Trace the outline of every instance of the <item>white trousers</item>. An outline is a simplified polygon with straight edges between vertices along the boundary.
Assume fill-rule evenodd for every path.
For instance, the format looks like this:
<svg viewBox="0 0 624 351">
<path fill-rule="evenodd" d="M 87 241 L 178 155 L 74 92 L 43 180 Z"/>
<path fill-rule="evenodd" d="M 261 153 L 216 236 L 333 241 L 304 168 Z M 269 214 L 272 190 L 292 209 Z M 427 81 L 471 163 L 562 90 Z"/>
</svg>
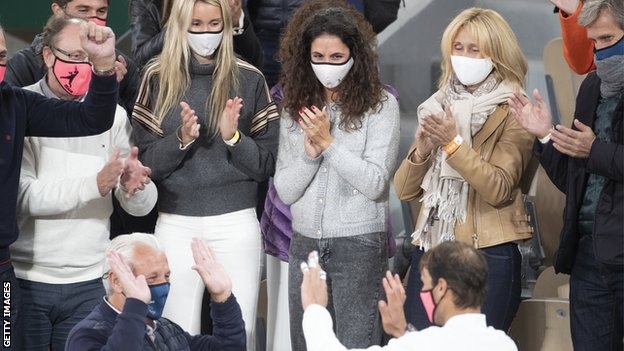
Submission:
<svg viewBox="0 0 624 351">
<path fill-rule="evenodd" d="M 171 272 L 171 289 L 164 309 L 163 316 L 172 320 L 192 335 L 200 335 L 200 327 L 202 299 L 205 287 L 198 273 L 191 268 L 194 264 L 191 248 L 191 238 L 200 237 L 211 249 L 230 277 L 234 294 L 241 308 L 247 336 L 247 350 L 255 350 L 255 338 L 254 334 L 260 278 L 261 258 L 261 237 L 255 209 L 251 208 L 216 216 L 196 217 L 159 213 L 155 233 L 166 252 Z"/>
<path fill-rule="evenodd" d="M 267 311 L 267 351 L 291 351 L 290 326 L 288 294 L 288 274 L 289 262 L 283 262 L 279 259 L 270 255 L 266 255 L 267 277 L 267 294 L 268 298 Z"/>
</svg>

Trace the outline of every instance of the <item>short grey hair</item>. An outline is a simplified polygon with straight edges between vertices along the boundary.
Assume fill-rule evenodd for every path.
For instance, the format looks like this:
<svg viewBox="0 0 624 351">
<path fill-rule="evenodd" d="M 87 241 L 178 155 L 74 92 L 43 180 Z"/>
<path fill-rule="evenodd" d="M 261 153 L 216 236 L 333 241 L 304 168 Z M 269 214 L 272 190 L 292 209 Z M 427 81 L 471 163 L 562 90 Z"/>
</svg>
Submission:
<svg viewBox="0 0 624 351">
<path fill-rule="evenodd" d="M 620 0 L 586 0 L 584 3 L 578 18 L 578 22 L 581 26 L 586 27 L 590 25 L 599 17 L 601 12 L 605 10 L 611 13 L 619 27 L 624 30 L 624 1 Z"/>
<path fill-rule="evenodd" d="M 134 233 L 117 236 L 111 241 L 106 252 L 111 251 L 120 254 L 123 259 L 130 268 L 133 269 L 134 253 L 137 246 L 146 246 L 160 252 L 164 252 L 158 240 L 153 234 L 141 233 Z M 112 289 L 109 278 L 110 266 L 106 257 L 103 264 L 103 279 L 102 279 L 107 295 L 112 294 Z"/>
</svg>

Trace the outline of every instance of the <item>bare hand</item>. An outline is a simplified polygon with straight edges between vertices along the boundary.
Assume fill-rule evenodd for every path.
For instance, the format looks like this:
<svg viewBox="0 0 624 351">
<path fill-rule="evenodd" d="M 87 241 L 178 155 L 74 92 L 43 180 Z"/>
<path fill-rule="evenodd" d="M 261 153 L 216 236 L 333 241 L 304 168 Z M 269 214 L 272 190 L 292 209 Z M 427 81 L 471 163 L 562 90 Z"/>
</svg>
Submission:
<svg viewBox="0 0 624 351">
<path fill-rule="evenodd" d="M 80 33 L 81 45 L 87 54 L 93 66 L 97 70 L 109 70 L 115 67 L 115 36 L 113 32 L 109 27 L 99 26 L 92 22 L 82 22 L 80 25 Z"/>
<path fill-rule="evenodd" d="M 579 0 L 549 0 L 552 4 L 556 6 L 568 16 L 572 15 L 576 10 L 577 9 L 579 4 Z"/>
<path fill-rule="evenodd" d="M 435 146 L 431 139 L 427 135 L 421 125 L 419 125 L 416 130 L 415 137 L 416 151 L 412 155 L 412 162 L 417 163 L 421 163 L 425 161 Z"/>
<path fill-rule="evenodd" d="M 574 124 L 579 130 L 577 131 L 558 124 L 553 131 L 551 138 L 553 142 L 553 147 L 563 154 L 576 158 L 584 159 L 589 157 L 592 145 L 596 138 L 594 133 L 591 128 L 585 125 L 577 119 L 575 119 Z"/>
<path fill-rule="evenodd" d="M 508 103 L 515 118 L 526 131 L 539 138 L 544 138 L 550 131 L 552 127 L 552 119 L 549 107 L 546 104 L 542 99 L 537 89 L 534 88 L 533 95 L 536 100 L 536 105 L 532 104 L 529 98 L 519 93 L 514 93 L 514 95 L 508 99 Z"/>
<path fill-rule="evenodd" d="M 323 151 L 327 149 L 330 146 L 334 139 L 330 132 L 330 125 L 326 106 L 324 106 L 322 110 L 318 109 L 315 105 L 310 108 L 304 107 L 299 111 L 299 124 L 308 138 L 309 138 L 312 143 L 316 145 Z"/>
<path fill-rule="evenodd" d="M 457 134 L 455 121 L 450 109 L 447 105 L 444 112 L 441 112 L 436 115 L 425 116 L 422 120 L 420 124 L 430 141 L 437 146 L 445 146 L 454 139 Z"/>
<path fill-rule="evenodd" d="M 228 99 L 227 103 L 222 115 L 220 123 L 220 132 L 223 140 L 225 141 L 229 140 L 233 138 L 238 127 L 238 120 L 240 115 L 240 111 L 242 107 L 242 99 L 238 97 L 233 98 L 235 99 Z"/>
<path fill-rule="evenodd" d="M 232 24 L 233 28 L 238 28 L 242 11 L 242 1 L 240 0 L 229 0 L 230 7 L 232 16 Z"/>
<path fill-rule="evenodd" d="M 183 146 L 187 145 L 199 137 L 199 131 L 200 127 L 197 116 L 195 115 L 195 111 L 190 108 L 186 102 L 182 101 L 180 105 L 182 109 L 181 114 L 182 120 L 182 124 L 180 129 L 179 136 L 182 141 Z"/>
<path fill-rule="evenodd" d="M 116 187 L 118 183 L 124 168 L 123 163 L 119 158 L 120 154 L 120 149 L 116 147 L 111 157 L 97 175 L 96 179 L 98 187 L 99 192 L 102 197 L 107 195 L 110 191 Z"/>
<path fill-rule="evenodd" d="M 318 157 L 322 152 L 323 151 L 318 145 L 314 144 L 308 136 L 307 134 L 304 134 L 304 150 L 306 154 L 310 159 L 314 159 Z"/>
<path fill-rule="evenodd" d="M 198 272 L 211 296 L 212 300 L 219 303 L 225 302 L 231 294 L 232 283 L 228 275 L 221 264 L 216 259 L 212 251 L 205 245 L 203 241 L 198 238 L 193 238 L 191 245 L 193 257 L 195 261 L 195 265 L 191 268 Z"/>
<path fill-rule="evenodd" d="M 382 319 L 383 328 L 386 333 L 396 338 L 402 336 L 405 332 L 407 324 L 405 317 L 403 305 L 404 305 L 406 298 L 406 294 L 398 274 L 392 275 L 390 271 L 387 271 L 382 283 L 386 294 L 387 302 L 380 300 L 378 304 L 379 309 Z"/>
<path fill-rule="evenodd" d="M 127 73 L 127 64 L 123 55 L 119 55 L 114 63 L 116 76 L 118 82 L 121 82 Z"/>
<path fill-rule="evenodd" d="M 120 184 L 127 190 L 126 197 L 131 197 L 138 191 L 143 190 L 147 184 L 151 183 L 150 175 L 152 170 L 148 167 L 145 167 L 138 159 L 138 155 L 139 151 L 137 147 L 132 147 L 128 156 L 124 162 L 123 173 L 120 179 Z"/>
<path fill-rule="evenodd" d="M 311 304 L 317 304 L 326 307 L 328 303 L 328 296 L 326 280 L 326 273 L 321 268 L 319 264 L 318 254 L 316 251 L 312 251 L 309 255 L 307 264 L 304 262 L 301 263 L 301 267 L 303 274 L 303 281 L 301 287 L 301 299 L 304 312 Z"/>
<path fill-rule="evenodd" d="M 122 289 L 122 291 L 126 298 L 134 298 L 144 302 L 144 303 L 149 304 L 151 299 L 151 293 L 145 278 L 143 275 L 135 277 L 132 271 L 119 254 L 115 252 L 109 251 L 107 253 L 107 258 L 112 272 L 118 279 Z"/>
</svg>

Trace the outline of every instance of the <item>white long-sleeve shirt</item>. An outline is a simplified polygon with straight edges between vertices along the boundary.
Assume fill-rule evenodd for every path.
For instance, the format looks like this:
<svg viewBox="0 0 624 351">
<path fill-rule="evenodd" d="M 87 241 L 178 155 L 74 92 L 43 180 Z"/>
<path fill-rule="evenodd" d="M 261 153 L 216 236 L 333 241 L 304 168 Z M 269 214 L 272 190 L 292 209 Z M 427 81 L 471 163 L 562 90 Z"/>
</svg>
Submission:
<svg viewBox="0 0 624 351">
<path fill-rule="evenodd" d="M 52 284 L 66 284 L 85 281 L 101 277 L 103 260 L 109 241 L 112 206 L 111 193 L 101 197 L 97 183 L 97 175 L 109 159 L 116 147 L 120 148 L 122 159 L 128 155 L 130 148 L 131 126 L 125 110 L 117 106 L 114 124 L 109 131 L 95 136 L 72 138 L 55 138 L 33 137 L 25 138 L 18 197 L 18 222 L 20 233 L 18 240 L 11 246 L 11 255 L 17 278 Z M 114 193 L 124 210 L 135 216 L 145 216 L 155 205 L 157 198 L 157 188 L 152 183 L 129 199 L 118 186 Z M 26 88 L 49 97 L 55 97 L 45 82 L 45 77 L 39 82 Z"/>
<path fill-rule="evenodd" d="M 432 326 L 421 331 L 409 332 L 399 338 L 392 339 L 387 346 L 371 346 L 365 350 L 420 351 L 432 350 L 439 351 L 518 351 L 515 343 L 503 332 L 487 326 L 485 315 L 481 314 L 467 314 L 456 315 L 449 319 L 443 327 Z M 311 305 L 305 311 L 303 317 L 303 329 L 308 351 L 343 351 L 348 349 L 340 343 L 333 331 L 333 323 L 329 312 L 323 307 L 319 305 Z"/>
</svg>

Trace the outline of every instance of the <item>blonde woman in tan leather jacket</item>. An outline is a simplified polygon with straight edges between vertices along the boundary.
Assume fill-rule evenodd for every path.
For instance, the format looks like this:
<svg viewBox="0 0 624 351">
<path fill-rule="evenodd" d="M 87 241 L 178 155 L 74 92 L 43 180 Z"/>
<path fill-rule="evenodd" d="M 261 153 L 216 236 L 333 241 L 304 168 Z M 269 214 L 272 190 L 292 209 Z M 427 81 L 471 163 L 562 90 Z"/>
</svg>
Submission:
<svg viewBox="0 0 624 351">
<path fill-rule="evenodd" d="M 506 102 L 507 98 L 514 92 L 522 90 L 527 69 L 527 62 L 509 25 L 499 14 L 491 10 L 472 8 L 463 11 L 447 26 L 442 39 L 442 74 L 438 91 L 418 107 L 419 125 L 416 132 L 414 144 L 395 175 L 394 181 L 395 189 L 400 199 L 406 201 L 419 199 L 422 204 L 413 236 L 415 246 L 405 308 L 408 321 L 420 329 L 431 325 L 436 308 L 425 309 L 419 297 L 422 286 L 418 275 L 420 259 L 425 250 L 447 240 L 459 240 L 473 245 L 485 255 L 489 266 L 487 296 L 483 309 L 488 325 L 506 331 L 510 326 L 520 301 L 520 254 L 515 242 L 530 238 L 531 232 L 525 212 L 519 183 L 531 158 L 532 137 L 526 133 L 513 117 Z M 446 289 L 435 284 L 432 293 L 435 307 L 445 296 Z M 462 289 L 451 285 L 448 289 Z"/>
</svg>

